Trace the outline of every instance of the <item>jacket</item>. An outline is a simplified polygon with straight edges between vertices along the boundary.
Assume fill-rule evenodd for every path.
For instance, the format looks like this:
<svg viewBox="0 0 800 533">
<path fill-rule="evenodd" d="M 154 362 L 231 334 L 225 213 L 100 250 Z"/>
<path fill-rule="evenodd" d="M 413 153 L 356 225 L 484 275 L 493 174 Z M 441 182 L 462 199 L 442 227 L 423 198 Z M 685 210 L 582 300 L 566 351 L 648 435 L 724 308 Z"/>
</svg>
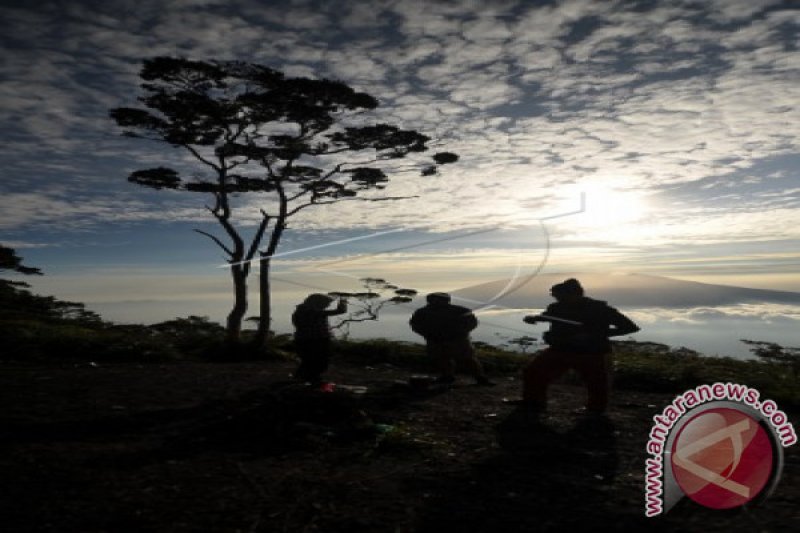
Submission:
<svg viewBox="0 0 800 533">
<path fill-rule="evenodd" d="M 412 316 L 409 323 L 413 331 L 425 338 L 426 342 L 448 342 L 468 338 L 470 332 L 477 327 L 478 323 L 477 319 L 470 309 L 460 306 L 449 304 L 430 304 L 415 311 Z"/>
<path fill-rule="evenodd" d="M 339 308 L 332 310 L 318 310 L 304 304 L 300 304 L 296 308 L 292 315 L 292 322 L 295 328 L 295 339 L 307 340 L 310 339 L 331 339 L 331 334 L 328 319 L 327 317 L 344 313 L 345 311 Z"/>
<path fill-rule="evenodd" d="M 542 337 L 550 346 L 558 350 L 588 353 L 608 353 L 611 349 L 609 337 L 629 334 L 639 331 L 639 327 L 627 317 L 605 302 L 586 297 L 582 297 L 575 302 L 557 302 L 549 305 L 543 315 L 579 322 L 583 324 L 580 326 L 552 320 L 549 331 Z"/>
</svg>

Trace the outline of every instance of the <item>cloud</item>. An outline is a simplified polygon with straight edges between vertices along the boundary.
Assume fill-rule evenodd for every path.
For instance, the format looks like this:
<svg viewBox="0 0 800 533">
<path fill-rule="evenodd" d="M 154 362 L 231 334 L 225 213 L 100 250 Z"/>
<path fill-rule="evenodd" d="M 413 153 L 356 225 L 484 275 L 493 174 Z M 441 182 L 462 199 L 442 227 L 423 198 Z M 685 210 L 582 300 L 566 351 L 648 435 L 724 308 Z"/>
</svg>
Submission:
<svg viewBox="0 0 800 533">
<path fill-rule="evenodd" d="M 40 248 L 52 246 L 52 244 L 13 240 L 3 240 L 2 245 L 16 250 L 25 249 L 36 248 Z"/>
<path fill-rule="evenodd" d="M 564 185 L 603 187 L 609 192 L 650 198 L 649 211 L 623 229 L 576 219 L 553 230 L 562 242 L 592 239 L 619 246 L 634 241 L 641 245 L 798 238 L 798 206 L 776 190 L 752 195 L 746 180 L 764 180 L 763 175 L 739 176 L 757 162 L 797 152 L 800 95 L 791 32 L 797 27 L 796 13 L 772 1 L 655 2 L 646 9 L 629 2 L 566 1 L 544 6 L 521 2 L 359 2 L 315 9 L 302 3 L 187 1 L 165 3 L 115 0 L 92 7 L 80 4 L 44 4 L 36 8 L 3 8 L 3 16 L 12 22 L 5 37 L 11 53 L 2 68 L 7 81 L 0 93 L 9 110 L 0 123 L 11 138 L 1 149 L 17 188 L 32 184 L 34 191 L 58 172 L 84 196 L 88 183 L 116 182 L 111 191 L 125 190 L 127 171 L 166 161 L 189 165 L 190 160 L 174 151 L 118 139 L 106 110 L 133 102 L 140 59 L 157 54 L 182 54 L 196 57 L 255 59 L 297 74 L 339 77 L 381 97 L 383 113 L 405 126 L 430 132 L 463 157 L 439 178 L 396 177 L 388 193 L 421 197 L 418 201 L 339 205 L 308 212 L 292 226 L 299 230 L 421 226 L 442 222 L 442 230 L 459 227 L 443 221 L 455 206 L 464 214 L 462 227 L 500 223 L 524 215 L 545 216 L 565 199 Z M 3 218 L 6 229 L 23 225 L 98 224 L 108 221 L 201 218 L 199 198 L 180 200 L 167 216 L 162 204 L 97 197 L 78 200 L 30 192 Z M 692 190 L 696 202 L 679 206 L 674 186 L 684 184 Z M 731 195 L 721 209 L 703 201 L 719 195 L 717 182 Z M 247 202 L 246 223 L 257 221 L 256 202 Z"/>
<path fill-rule="evenodd" d="M 679 324 L 683 323 L 695 326 L 714 323 L 723 320 L 733 321 L 744 320 L 751 321 L 755 320 L 767 324 L 782 324 L 796 326 L 800 323 L 800 306 L 769 304 L 740 304 L 732 306 L 702 307 L 679 309 L 638 309 L 625 311 L 634 321 L 644 324 L 653 324 L 665 321 L 670 323 Z"/>
<path fill-rule="evenodd" d="M 737 318 L 755 318 L 767 322 L 779 321 L 792 322 L 796 322 L 800 321 L 800 308 L 796 306 L 767 305 L 749 304 L 740 304 L 742 305 L 731 307 L 724 307 L 716 309 L 711 309 L 699 308 L 691 311 L 691 315 L 699 319 L 720 317 Z"/>
<path fill-rule="evenodd" d="M 38 192 L 22 193 L 12 193 L 5 195 L 5 200 L 0 208 L 0 229 L 7 230 L 33 225 L 40 228 L 56 229 L 60 231 L 69 229 L 76 230 L 97 229 L 103 224 L 110 222 L 175 221 L 207 221 L 207 214 L 200 208 L 189 208 L 174 204 L 162 203 L 160 210 L 154 210 L 152 204 L 124 198 L 111 199 L 107 198 L 80 197 L 55 190 Z M 58 213 L 57 220 L 52 214 Z"/>
</svg>

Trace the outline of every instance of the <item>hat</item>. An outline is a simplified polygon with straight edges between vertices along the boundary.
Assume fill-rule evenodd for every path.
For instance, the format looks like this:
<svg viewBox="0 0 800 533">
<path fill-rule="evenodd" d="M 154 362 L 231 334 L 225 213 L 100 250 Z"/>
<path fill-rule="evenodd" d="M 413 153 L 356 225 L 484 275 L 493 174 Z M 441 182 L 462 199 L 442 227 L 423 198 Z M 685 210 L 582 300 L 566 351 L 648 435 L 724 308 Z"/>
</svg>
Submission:
<svg viewBox="0 0 800 533">
<path fill-rule="evenodd" d="M 306 297 L 303 303 L 309 305 L 313 307 L 318 307 L 322 308 L 326 307 L 332 302 L 334 298 L 322 293 L 314 293 Z"/>
<path fill-rule="evenodd" d="M 576 278 L 570 278 L 562 282 L 551 287 L 551 293 L 563 295 L 573 295 L 582 296 L 584 293 L 584 289 Z"/>
<path fill-rule="evenodd" d="M 426 301 L 431 304 L 443 304 L 450 303 L 451 299 L 450 295 L 446 293 L 442 292 L 436 292 L 426 295 Z"/>
</svg>

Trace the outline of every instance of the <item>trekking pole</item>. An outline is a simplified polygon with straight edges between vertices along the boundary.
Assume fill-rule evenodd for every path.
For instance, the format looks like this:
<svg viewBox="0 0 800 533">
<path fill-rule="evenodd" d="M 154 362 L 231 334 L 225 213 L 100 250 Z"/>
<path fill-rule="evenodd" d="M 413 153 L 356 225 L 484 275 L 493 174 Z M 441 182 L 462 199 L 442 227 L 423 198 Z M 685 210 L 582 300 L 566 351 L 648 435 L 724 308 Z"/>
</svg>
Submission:
<svg viewBox="0 0 800 533">
<path fill-rule="evenodd" d="M 538 317 L 548 320 L 560 322 L 572 325 L 582 326 L 584 324 L 581 322 L 575 321 L 547 315 L 538 315 Z"/>
</svg>

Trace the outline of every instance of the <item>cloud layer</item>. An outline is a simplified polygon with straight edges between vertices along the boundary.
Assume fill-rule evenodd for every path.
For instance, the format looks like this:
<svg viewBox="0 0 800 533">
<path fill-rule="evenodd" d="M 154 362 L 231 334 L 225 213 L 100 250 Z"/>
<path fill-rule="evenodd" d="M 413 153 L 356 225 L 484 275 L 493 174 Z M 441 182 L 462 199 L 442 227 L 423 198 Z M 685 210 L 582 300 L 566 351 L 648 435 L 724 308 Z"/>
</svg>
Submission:
<svg viewBox="0 0 800 533">
<path fill-rule="evenodd" d="M 133 189 L 124 179 L 129 171 L 154 164 L 191 164 L 188 158 L 167 147 L 122 139 L 107 114 L 108 108 L 135 103 L 140 60 L 160 54 L 263 62 L 291 74 L 338 78 L 381 98 L 381 116 L 433 135 L 463 159 L 436 178 L 397 177 L 390 194 L 417 195 L 423 200 L 364 204 L 368 210 L 342 204 L 310 211 L 292 225 L 296 230 L 409 227 L 438 231 L 495 224 L 536 225 L 535 219 L 556 212 L 585 190 L 596 211 L 557 224 L 553 235 L 563 243 L 593 240 L 606 246 L 736 242 L 800 238 L 800 191 L 797 187 L 798 139 L 800 132 L 800 70 L 797 63 L 798 10 L 789 1 L 771 0 L 557 2 L 544 4 L 515 1 L 456 1 L 283 2 L 174 0 L 170 2 L 115 0 L 77 3 L 48 2 L 2 8 L 6 59 L 2 65 L 3 143 L 0 147 L 8 177 L 3 183 L 14 202 L 4 202 L 0 216 L 5 230 L 100 226 L 114 221 L 202 219 L 202 199 L 177 195 L 165 198 Z M 256 220 L 255 203 L 244 201 L 242 218 Z"/>
</svg>

